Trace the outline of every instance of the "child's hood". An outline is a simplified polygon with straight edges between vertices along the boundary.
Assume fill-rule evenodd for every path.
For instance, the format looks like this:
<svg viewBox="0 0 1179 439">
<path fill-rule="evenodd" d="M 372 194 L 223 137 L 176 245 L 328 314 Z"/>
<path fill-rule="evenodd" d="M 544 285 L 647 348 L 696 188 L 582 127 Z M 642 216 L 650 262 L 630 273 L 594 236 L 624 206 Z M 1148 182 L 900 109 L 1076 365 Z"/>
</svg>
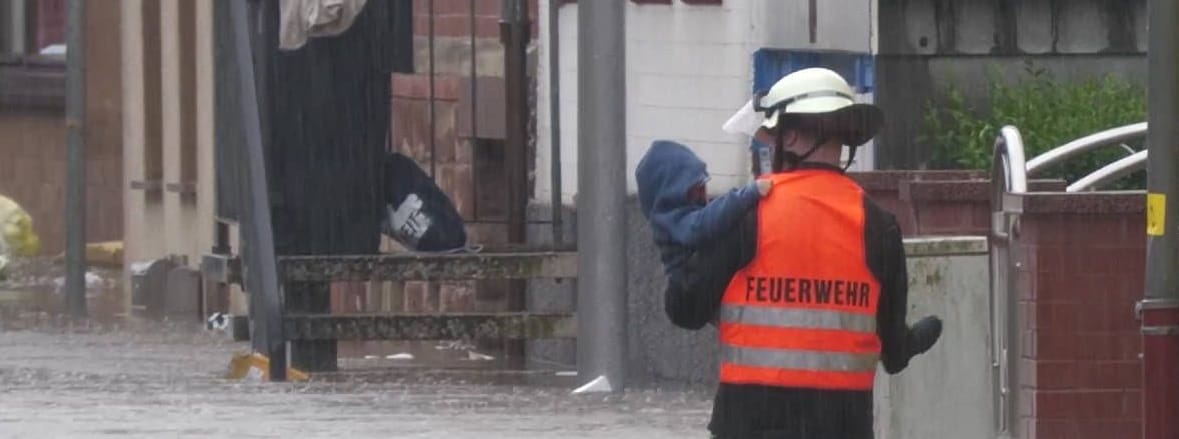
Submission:
<svg viewBox="0 0 1179 439">
<path fill-rule="evenodd" d="M 660 214 L 668 214 L 680 208 L 687 207 L 691 201 L 688 194 L 692 188 L 707 181 L 708 177 L 705 163 L 701 160 L 688 148 L 682 144 L 670 141 L 660 140 L 653 143 L 636 168 L 636 180 L 638 187 L 640 205 L 644 215 L 650 220 L 658 222 Z"/>
</svg>

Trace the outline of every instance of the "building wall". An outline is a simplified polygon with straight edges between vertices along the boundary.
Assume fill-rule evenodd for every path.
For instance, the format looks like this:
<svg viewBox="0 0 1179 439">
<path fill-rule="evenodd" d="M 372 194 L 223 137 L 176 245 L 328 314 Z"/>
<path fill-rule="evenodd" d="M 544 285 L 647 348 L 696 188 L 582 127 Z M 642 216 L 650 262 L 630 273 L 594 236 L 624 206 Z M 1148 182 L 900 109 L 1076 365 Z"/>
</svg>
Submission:
<svg viewBox="0 0 1179 439">
<path fill-rule="evenodd" d="M 877 142 L 879 149 L 890 152 L 877 160 L 888 168 L 911 169 L 922 167 L 928 158 L 928 146 L 917 142 L 923 128 L 923 110 L 930 101 L 941 97 L 943 88 L 951 84 L 961 89 L 969 100 L 979 108 L 987 109 L 988 70 L 996 70 L 1010 78 L 1021 72 L 1028 61 L 1065 80 L 1111 75 L 1145 85 L 1146 76 L 1147 14 L 1145 0 L 1080 0 L 1063 2 L 1050 0 L 1027 0 L 1016 2 L 1002 0 L 882 1 L 880 12 L 880 47 L 877 59 L 877 102 L 890 118 Z"/>
<path fill-rule="evenodd" d="M 751 173 L 747 136 L 725 134 L 720 128 L 730 115 L 752 97 L 752 54 L 759 48 L 844 50 L 871 53 L 873 45 L 873 3 L 854 0 L 828 0 L 817 2 L 815 40 L 811 41 L 807 0 L 763 0 L 698 2 L 671 1 L 626 3 L 627 61 L 627 160 L 629 193 L 636 193 L 633 170 L 653 139 L 669 139 L 684 142 L 706 161 L 713 178 L 709 189 L 716 194 L 745 181 Z M 562 191 L 566 204 L 577 191 L 577 3 L 569 3 L 559 8 L 560 102 Z M 536 185 L 535 198 L 547 201 L 550 197 L 550 91 L 548 55 L 548 2 L 542 2 L 540 10 L 540 42 L 537 55 L 538 91 Z"/>
<path fill-rule="evenodd" d="M 120 158 L 122 150 L 120 51 L 120 17 L 116 8 L 88 8 L 86 36 L 87 40 L 87 71 L 86 80 L 87 100 L 85 132 L 87 171 L 87 239 L 91 242 L 121 239 L 122 235 L 122 168 Z M 65 245 L 66 131 L 64 116 L 64 95 L 57 95 L 49 107 L 27 108 L 20 105 L 6 105 L 0 108 L 0 160 L 0 193 L 11 197 L 27 209 L 33 217 L 35 228 L 43 241 L 43 254 L 62 253 Z M 42 67 L 46 69 L 60 69 L 64 67 Z"/>
<path fill-rule="evenodd" d="M 391 76 L 391 149 L 415 159 L 449 196 L 466 222 L 471 243 L 492 246 L 507 243 L 505 153 L 506 148 L 504 50 L 500 35 L 501 1 L 434 0 L 432 11 L 428 0 L 415 0 L 413 7 L 413 63 Z M 386 293 L 384 302 L 399 302 L 392 307 L 410 311 L 466 311 L 501 307 L 507 286 L 503 281 L 433 283 L 407 282 L 399 300 Z M 533 23 L 531 36 L 536 37 L 537 0 L 527 1 Z M 333 297 L 342 306 L 350 293 L 339 292 Z M 361 287 L 353 286 L 350 291 L 362 291 Z M 357 306 L 344 306 L 339 309 L 349 310 Z M 339 285 L 337 292 L 348 289 Z"/>
<path fill-rule="evenodd" d="M 1018 437 L 1027 439 L 1142 437 L 1142 333 L 1134 310 L 1145 289 L 1143 273 L 1146 267 L 1145 202 L 1142 193 L 1121 193 L 1028 194 L 1019 198 L 1022 211 L 1016 245 L 1012 247 L 1017 293 L 1017 343 L 1019 355 L 1014 386 Z"/>
<path fill-rule="evenodd" d="M 122 92 L 124 109 L 122 162 L 126 171 L 124 179 L 126 247 L 124 256 L 127 265 L 172 256 L 184 257 L 193 268 L 213 244 L 214 205 L 213 146 L 213 91 L 212 0 L 129 0 L 121 2 L 119 12 L 123 16 L 121 74 L 126 85 Z"/>
</svg>

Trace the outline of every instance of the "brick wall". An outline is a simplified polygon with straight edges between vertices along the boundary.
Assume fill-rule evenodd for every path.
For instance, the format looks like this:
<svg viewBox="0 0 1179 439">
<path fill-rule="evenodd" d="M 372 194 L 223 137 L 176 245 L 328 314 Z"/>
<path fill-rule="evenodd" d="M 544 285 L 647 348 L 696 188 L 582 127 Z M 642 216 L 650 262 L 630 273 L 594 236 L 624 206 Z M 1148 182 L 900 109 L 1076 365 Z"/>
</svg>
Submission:
<svg viewBox="0 0 1179 439">
<path fill-rule="evenodd" d="M 905 236 L 930 236 L 985 235 L 989 234 L 991 210 L 990 201 L 992 188 L 983 171 L 870 171 L 848 173 L 864 189 L 868 196 L 882 208 L 894 215 Z M 1031 191 L 1063 191 L 1067 184 L 1061 180 L 1034 180 L 1029 182 Z"/>
<path fill-rule="evenodd" d="M 1024 262 L 1016 275 L 1019 283 L 1018 320 L 1021 347 L 1018 384 L 1020 438 L 1036 439 L 1141 438 L 1141 338 L 1132 307 L 1144 292 L 1145 249 L 1144 206 L 1142 194 L 1032 194 L 1023 197 L 1023 210 L 1017 235 L 1018 247 L 1014 250 Z"/>
<path fill-rule="evenodd" d="M 501 2 L 496 0 L 414 0 L 414 73 L 394 73 L 391 78 L 391 123 L 390 148 L 414 159 L 450 197 L 467 222 L 470 243 L 491 246 L 506 243 L 505 206 L 506 198 L 503 160 L 504 112 L 503 49 L 500 37 Z M 506 286 L 504 282 L 407 282 L 403 285 L 342 283 L 333 286 L 333 311 L 356 312 L 382 307 L 388 310 L 412 312 L 467 311 L 503 309 Z M 538 2 L 529 0 L 533 39 L 537 34 Z M 433 55 L 430 51 L 431 2 L 433 13 Z M 432 97 L 429 72 L 432 62 L 435 71 Z M 433 127 L 431 123 L 431 98 L 433 102 Z M 472 81 L 472 60 L 476 79 Z"/>
<path fill-rule="evenodd" d="M 87 17 L 87 74 L 86 143 L 87 165 L 87 240 L 91 242 L 122 239 L 123 233 L 123 220 L 121 47 L 119 28 L 119 8 L 90 8 Z M 13 198 L 32 214 L 35 229 L 42 240 L 44 254 L 57 254 L 65 249 L 66 128 L 63 113 L 64 105 L 56 106 L 51 110 L 26 108 L 18 104 L 0 108 L 0 193 Z M 39 2 L 39 18 L 56 24 L 57 9 L 64 11 L 64 1 Z M 54 24 L 43 29 L 45 38 L 52 43 L 64 30 L 64 20 L 59 30 Z"/>
<path fill-rule="evenodd" d="M 854 172 L 848 173 L 880 207 L 894 214 L 904 234 L 910 236 L 917 233 L 917 218 L 910 200 L 904 199 L 901 195 L 901 188 L 907 181 L 953 181 L 977 179 L 985 177 L 985 173 L 978 171 L 871 171 L 869 172 Z"/>
<path fill-rule="evenodd" d="M 60 115 L 0 113 L 0 193 L 13 198 L 27 210 L 33 218 L 35 229 L 42 240 L 44 254 L 55 254 L 64 250 L 66 167 L 66 132 L 63 119 Z M 118 239 L 122 236 L 122 226 L 121 158 L 116 151 L 105 151 L 97 147 L 89 150 L 87 170 L 87 235 L 89 242 Z"/>
<path fill-rule="evenodd" d="M 499 23 L 501 12 L 501 0 L 414 0 L 414 36 L 428 36 L 430 3 L 433 2 L 434 21 L 434 36 L 439 37 L 467 37 L 471 36 L 472 3 L 474 7 L 475 31 L 476 38 L 500 38 Z M 537 35 L 538 4 L 536 0 L 528 0 L 529 14 L 532 21 L 532 36 Z"/>
</svg>

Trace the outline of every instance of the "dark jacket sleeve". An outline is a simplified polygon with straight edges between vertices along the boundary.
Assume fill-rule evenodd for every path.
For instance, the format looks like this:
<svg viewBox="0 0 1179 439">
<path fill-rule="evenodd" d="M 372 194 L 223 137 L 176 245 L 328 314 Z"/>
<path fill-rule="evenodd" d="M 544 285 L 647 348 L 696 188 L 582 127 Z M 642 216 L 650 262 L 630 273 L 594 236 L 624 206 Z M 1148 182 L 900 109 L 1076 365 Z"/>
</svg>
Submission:
<svg viewBox="0 0 1179 439">
<path fill-rule="evenodd" d="M 756 183 L 751 183 L 739 188 L 734 189 L 723 195 L 712 200 L 705 206 L 695 210 L 683 218 L 680 227 L 671 230 L 673 237 L 678 243 L 694 247 L 706 242 L 718 239 L 744 219 L 750 211 L 757 206 L 761 196 L 757 189 Z"/>
<path fill-rule="evenodd" d="M 665 311 L 672 323 L 680 327 L 693 330 L 699 329 L 714 321 L 720 308 L 721 300 L 734 274 L 752 261 L 756 248 L 757 217 L 755 209 L 746 214 L 739 224 L 731 233 L 722 238 L 706 242 L 697 248 L 688 261 L 684 270 L 685 275 L 678 279 L 670 281 L 665 292 Z"/>
<path fill-rule="evenodd" d="M 869 200 L 865 200 L 866 216 L 865 236 L 869 265 L 881 284 L 881 291 L 878 308 L 877 331 L 882 343 L 881 361 L 886 372 L 890 374 L 898 374 L 906 368 L 911 357 L 907 344 L 909 329 L 906 322 L 908 287 L 907 267 L 902 234 L 894 216 L 875 205 Z"/>
</svg>

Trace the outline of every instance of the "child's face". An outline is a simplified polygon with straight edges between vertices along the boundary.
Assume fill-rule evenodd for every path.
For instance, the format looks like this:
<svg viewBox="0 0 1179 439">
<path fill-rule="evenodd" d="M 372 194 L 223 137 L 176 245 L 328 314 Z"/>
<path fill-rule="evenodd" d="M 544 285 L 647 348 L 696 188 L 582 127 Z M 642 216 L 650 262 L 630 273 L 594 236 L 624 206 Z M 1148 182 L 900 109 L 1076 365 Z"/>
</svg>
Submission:
<svg viewBox="0 0 1179 439">
<path fill-rule="evenodd" d="M 688 195 L 688 200 L 691 202 L 703 205 L 703 204 L 707 204 L 707 192 L 705 183 L 702 183 L 695 186 L 689 190 Z"/>
</svg>

